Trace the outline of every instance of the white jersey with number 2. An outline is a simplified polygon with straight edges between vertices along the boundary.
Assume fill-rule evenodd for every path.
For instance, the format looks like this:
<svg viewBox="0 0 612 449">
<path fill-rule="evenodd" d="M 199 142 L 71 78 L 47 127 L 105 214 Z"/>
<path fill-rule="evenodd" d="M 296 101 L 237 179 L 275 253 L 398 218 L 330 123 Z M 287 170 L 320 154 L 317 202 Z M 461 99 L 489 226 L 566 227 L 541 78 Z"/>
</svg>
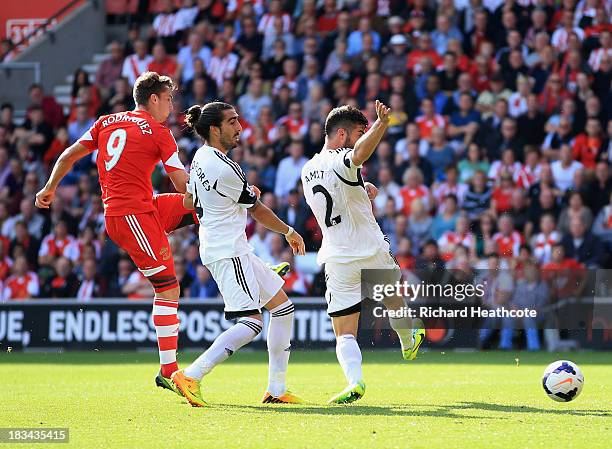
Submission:
<svg viewBox="0 0 612 449">
<path fill-rule="evenodd" d="M 381 250 L 388 252 L 389 246 L 373 214 L 371 202 L 366 192 L 360 170 L 362 166 L 357 166 L 352 162 L 353 149 L 345 148 L 331 150 L 325 148 L 306 163 L 302 170 L 301 178 L 306 201 L 312 210 L 322 231 L 323 238 L 317 259 L 318 263 L 334 262 L 341 263 L 371 257 Z"/>
</svg>

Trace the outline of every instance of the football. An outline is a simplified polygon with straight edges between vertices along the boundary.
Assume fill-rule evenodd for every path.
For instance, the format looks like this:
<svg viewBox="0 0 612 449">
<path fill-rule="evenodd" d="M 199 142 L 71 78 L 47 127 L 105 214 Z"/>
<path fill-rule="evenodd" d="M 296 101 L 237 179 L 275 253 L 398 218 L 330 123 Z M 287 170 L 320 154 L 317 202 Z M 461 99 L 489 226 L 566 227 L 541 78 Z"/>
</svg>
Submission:
<svg viewBox="0 0 612 449">
<path fill-rule="evenodd" d="M 573 362 L 566 360 L 559 360 L 548 365 L 544 372 L 542 381 L 543 387 L 547 395 L 552 399 L 559 402 L 568 402 L 574 400 L 581 393 L 584 383 L 584 377 L 579 367 Z"/>
</svg>

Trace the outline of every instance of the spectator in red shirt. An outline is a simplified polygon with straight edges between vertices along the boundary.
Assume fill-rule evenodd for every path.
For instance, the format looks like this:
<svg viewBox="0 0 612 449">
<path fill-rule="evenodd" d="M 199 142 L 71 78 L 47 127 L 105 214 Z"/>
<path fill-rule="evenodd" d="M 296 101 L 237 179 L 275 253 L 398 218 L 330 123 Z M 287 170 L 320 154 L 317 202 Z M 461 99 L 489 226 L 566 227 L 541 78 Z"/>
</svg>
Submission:
<svg viewBox="0 0 612 449">
<path fill-rule="evenodd" d="M 420 199 L 423 203 L 427 211 L 429 210 L 432 202 L 430 192 L 427 186 L 423 182 L 423 176 L 422 171 L 415 167 L 412 167 L 407 169 L 403 176 L 404 185 L 400 190 L 400 194 L 402 198 L 402 213 L 407 216 L 411 213 L 411 208 L 412 202 L 416 199 Z"/>
<path fill-rule="evenodd" d="M 78 91 L 77 97 L 73 98 L 72 100 L 70 113 L 68 118 L 68 122 L 74 122 L 77 118 L 77 111 L 79 107 L 86 106 L 86 114 L 87 118 L 94 119 L 98 116 L 98 111 L 101 105 L 95 86 L 81 86 Z"/>
<path fill-rule="evenodd" d="M 339 13 L 337 7 L 336 0 L 325 0 L 324 2 L 323 9 L 317 20 L 317 31 L 324 35 L 326 35 L 332 32 L 336 29 L 338 16 Z"/>
<path fill-rule="evenodd" d="M 494 190 L 492 194 L 492 205 L 496 212 L 499 214 L 506 212 L 511 208 L 511 200 L 515 187 L 512 175 L 510 173 L 504 172 L 501 177 L 501 182 Z"/>
<path fill-rule="evenodd" d="M 58 156 L 69 146 L 68 139 L 68 133 L 66 127 L 62 126 L 64 127 L 59 128 L 53 141 L 52 141 L 50 146 L 45 153 L 43 157 L 43 162 L 48 169 L 55 161 Z"/>
<path fill-rule="evenodd" d="M 474 236 L 469 230 L 470 222 L 467 216 L 464 214 L 459 216 L 456 222 L 456 226 L 454 231 L 446 231 L 437 241 L 443 260 L 447 262 L 451 260 L 455 257 L 455 252 L 458 247 L 461 246 L 465 248 L 471 248 L 473 244 Z"/>
<path fill-rule="evenodd" d="M 403 271 L 414 270 L 416 263 L 416 258 L 413 254 L 411 240 L 405 237 L 404 237 L 398 242 L 397 252 L 395 255 L 398 264 L 401 270 Z"/>
<path fill-rule="evenodd" d="M 575 138 L 573 146 L 573 158 L 583 164 L 586 169 L 594 170 L 598 159 L 601 153 L 605 150 L 603 146 L 603 140 L 601 136 L 601 126 L 599 120 L 596 118 L 589 118 L 586 124 L 585 133 L 581 133 Z"/>
<path fill-rule="evenodd" d="M 67 226 L 64 221 L 60 221 L 55 225 L 54 232 L 48 235 L 43 239 L 39 253 L 39 265 L 52 265 L 55 259 L 59 257 L 65 257 L 74 261 L 78 260 L 79 256 L 78 245 L 73 236 L 69 235 Z"/>
<path fill-rule="evenodd" d="M 305 136 L 308 129 L 308 121 L 303 116 L 302 104 L 296 100 L 290 103 L 289 110 L 289 114 L 279 119 L 276 126 L 286 126 L 289 133 L 292 139 L 301 139 Z"/>
<path fill-rule="evenodd" d="M 419 36 L 418 48 L 412 51 L 408 54 L 407 65 L 408 69 L 415 74 L 419 74 L 421 71 L 421 59 L 428 56 L 432 61 L 434 68 L 442 64 L 442 58 L 432 47 L 432 40 L 429 34 L 424 33 Z"/>
<path fill-rule="evenodd" d="M 15 300 L 30 299 L 38 296 L 40 287 L 38 277 L 34 272 L 28 270 L 28 262 L 24 256 L 20 256 L 15 259 L 15 262 L 12 268 L 12 274 L 6 281 L 4 285 L 4 300 Z"/>
<path fill-rule="evenodd" d="M 499 218 L 498 223 L 499 232 L 493 235 L 493 240 L 497 245 L 499 256 L 503 258 L 510 258 L 518 256 L 520 247 L 523 242 L 523 236 L 514 229 L 514 223 L 512 218 L 510 215 L 504 214 Z"/>
<path fill-rule="evenodd" d="M 177 70 L 177 64 L 173 57 L 167 55 L 164 46 L 160 41 L 153 46 L 152 52 L 153 60 L 149 63 L 148 68 L 149 71 L 153 71 L 166 76 L 174 77 Z"/>
<path fill-rule="evenodd" d="M 565 256 L 565 249 L 562 243 L 556 243 L 552 248 L 551 257 L 551 261 L 542 265 L 542 279 L 548 283 L 551 294 L 551 299 L 556 300 L 579 295 L 584 287 L 583 282 L 587 274 L 586 267 L 575 259 Z"/>
<path fill-rule="evenodd" d="M 487 59 L 487 58 L 479 54 L 474 60 L 470 68 L 469 72 L 472 78 L 472 82 L 474 85 L 474 87 L 479 94 L 485 91 L 490 89 L 491 85 L 490 80 L 491 76 L 493 73 L 493 67 L 491 63 Z"/>
<path fill-rule="evenodd" d="M 543 92 L 539 95 L 539 101 L 542 109 L 545 114 L 550 115 L 557 111 L 564 99 L 568 97 L 568 94 L 563 85 L 562 80 L 559 74 L 553 74 L 549 77 Z"/>
<path fill-rule="evenodd" d="M 62 108 L 57 102 L 54 97 L 45 95 L 42 85 L 38 84 L 32 84 L 29 90 L 29 94 L 31 103 L 26 113 L 26 117 L 30 118 L 30 112 L 33 108 L 38 107 L 42 108 L 44 119 L 43 120 L 54 128 L 61 126 L 65 120 Z"/>
<path fill-rule="evenodd" d="M 450 39 L 448 42 L 448 49 L 447 51 L 455 54 L 457 62 L 457 66 L 461 72 L 468 72 L 471 64 L 471 60 L 468 56 L 463 53 L 463 49 L 461 43 L 458 39 Z"/>
<path fill-rule="evenodd" d="M 591 19 L 590 26 L 586 26 L 585 33 L 585 37 L 599 37 L 601 41 L 602 34 L 606 32 L 611 33 L 612 31 L 612 25 L 608 16 L 609 8 L 606 12 L 605 4 L 602 0 L 601 5 L 595 8 L 595 17 Z M 582 26 L 582 20 L 580 24 Z"/>
<path fill-rule="evenodd" d="M 13 263 L 10 257 L 8 257 L 8 250 L 9 242 L 6 237 L 2 236 L 0 239 L 0 281 L 4 281 L 9 274 Z"/>
<path fill-rule="evenodd" d="M 422 139 L 430 140 L 433 128 L 438 127 L 444 129 L 446 128 L 446 119 L 441 115 L 436 113 L 434 103 L 431 98 L 425 97 L 421 103 L 421 108 L 422 114 L 416 118 L 416 124 L 418 125 L 420 133 Z"/>
</svg>

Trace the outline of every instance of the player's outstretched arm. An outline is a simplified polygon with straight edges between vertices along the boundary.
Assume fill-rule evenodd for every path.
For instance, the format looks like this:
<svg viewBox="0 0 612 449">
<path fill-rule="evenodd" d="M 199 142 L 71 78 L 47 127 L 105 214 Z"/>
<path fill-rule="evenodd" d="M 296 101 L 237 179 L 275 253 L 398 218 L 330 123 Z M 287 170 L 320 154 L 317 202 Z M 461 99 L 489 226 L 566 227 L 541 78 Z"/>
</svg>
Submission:
<svg viewBox="0 0 612 449">
<path fill-rule="evenodd" d="M 389 123 L 390 117 L 389 115 L 391 110 L 377 99 L 375 105 L 378 118 L 367 132 L 361 137 L 357 141 L 354 147 L 353 158 L 353 163 L 358 167 L 370 158 L 386 131 Z"/>
<path fill-rule="evenodd" d="M 305 254 L 305 247 L 303 239 L 300 234 L 291 227 L 285 223 L 270 209 L 258 200 L 248 209 L 253 218 L 271 231 L 283 234 L 291 247 L 294 254 L 303 255 Z"/>
<path fill-rule="evenodd" d="M 190 210 L 194 210 L 195 208 L 193 200 L 193 195 L 186 191 L 183 200 L 183 205 L 186 209 Z"/>
<path fill-rule="evenodd" d="M 181 169 L 167 173 L 176 190 L 180 193 L 186 193 L 186 186 L 189 180 L 189 174 L 185 171 Z"/>
<path fill-rule="evenodd" d="M 64 177 L 72 168 L 76 162 L 91 152 L 91 151 L 81 144 L 77 142 L 66 149 L 61 153 L 53 168 L 50 177 L 45 185 L 36 195 L 35 203 L 36 207 L 48 209 L 54 198 L 56 188 Z"/>
</svg>

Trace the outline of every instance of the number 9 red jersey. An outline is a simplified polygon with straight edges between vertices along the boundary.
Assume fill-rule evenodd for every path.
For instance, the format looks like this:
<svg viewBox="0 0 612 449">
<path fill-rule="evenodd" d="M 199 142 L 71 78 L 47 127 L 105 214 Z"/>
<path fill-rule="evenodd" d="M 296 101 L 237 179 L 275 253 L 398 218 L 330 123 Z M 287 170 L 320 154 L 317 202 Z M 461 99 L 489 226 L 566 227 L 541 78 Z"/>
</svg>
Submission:
<svg viewBox="0 0 612 449">
<path fill-rule="evenodd" d="M 79 139 L 79 143 L 91 151 L 98 150 L 97 165 L 104 206 L 105 216 L 121 216 L 144 213 L 154 211 L 153 194 L 151 179 L 152 172 L 159 161 L 163 162 L 165 170 L 169 173 L 184 168 L 178 157 L 178 148 L 176 142 L 168 128 L 154 119 L 149 113 L 142 109 L 101 116 L 89 130 Z"/>
</svg>

